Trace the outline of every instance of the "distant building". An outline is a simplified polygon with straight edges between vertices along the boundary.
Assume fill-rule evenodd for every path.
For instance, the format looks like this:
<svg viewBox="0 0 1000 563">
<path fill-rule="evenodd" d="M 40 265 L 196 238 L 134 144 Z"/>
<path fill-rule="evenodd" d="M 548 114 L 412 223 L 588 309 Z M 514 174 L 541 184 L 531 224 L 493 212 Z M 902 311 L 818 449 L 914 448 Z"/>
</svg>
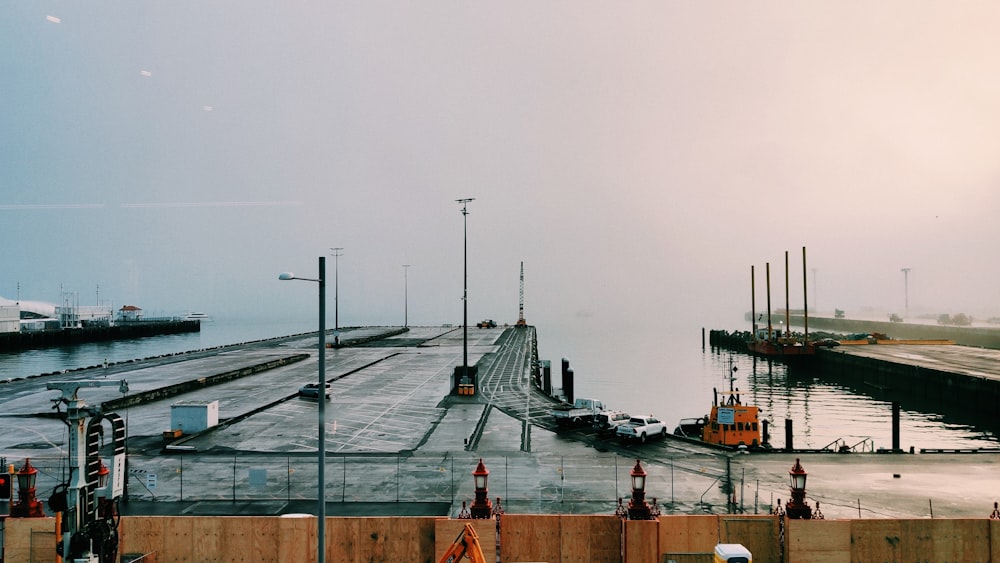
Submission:
<svg viewBox="0 0 1000 563">
<path fill-rule="evenodd" d="M 142 319 L 142 309 L 136 306 L 130 305 L 124 305 L 119 311 L 119 319 L 123 321 L 133 321 Z"/>
<path fill-rule="evenodd" d="M 0 305 L 0 333 L 19 332 L 20 328 L 20 307 L 17 305 Z"/>
</svg>

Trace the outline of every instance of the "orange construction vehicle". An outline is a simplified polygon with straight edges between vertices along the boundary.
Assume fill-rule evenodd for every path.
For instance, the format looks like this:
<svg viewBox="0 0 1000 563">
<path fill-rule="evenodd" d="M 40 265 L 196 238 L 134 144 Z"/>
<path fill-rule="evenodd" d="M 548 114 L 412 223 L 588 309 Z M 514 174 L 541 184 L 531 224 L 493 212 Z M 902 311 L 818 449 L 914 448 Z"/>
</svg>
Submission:
<svg viewBox="0 0 1000 563">
<path fill-rule="evenodd" d="M 466 558 L 475 563 L 487 563 L 479 543 L 478 535 L 471 523 L 466 523 L 463 529 L 459 534 L 451 546 L 439 560 L 439 563 L 456 563 Z"/>
</svg>

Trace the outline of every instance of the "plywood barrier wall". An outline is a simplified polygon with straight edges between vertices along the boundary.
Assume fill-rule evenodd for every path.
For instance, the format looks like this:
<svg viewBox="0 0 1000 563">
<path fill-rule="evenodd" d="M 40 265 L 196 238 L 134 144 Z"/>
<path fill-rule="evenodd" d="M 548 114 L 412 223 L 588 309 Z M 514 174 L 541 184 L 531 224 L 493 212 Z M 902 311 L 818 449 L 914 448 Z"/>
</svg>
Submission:
<svg viewBox="0 0 1000 563">
<path fill-rule="evenodd" d="M 316 562 L 316 517 L 123 517 L 120 553 L 157 553 L 157 563 L 216 562 Z M 326 559 L 332 561 L 431 561 L 435 550 L 435 518 L 388 518 L 328 518 L 326 529 Z"/>
<path fill-rule="evenodd" d="M 879 520 L 789 521 L 786 531 L 787 560 L 806 563 L 823 562 L 878 561 L 976 561 L 981 562 L 1000 561 L 1000 521 L 984 519 L 941 519 L 895 520 Z"/>
<path fill-rule="evenodd" d="M 622 521 L 614 515 L 528 515 L 504 514 L 501 518 L 501 562 L 530 561 L 554 563 L 587 561 L 595 563 L 618 563 L 622 561 Z"/>
<path fill-rule="evenodd" d="M 850 563 L 852 559 L 851 526 L 852 521 L 848 520 L 788 520 L 786 530 L 786 560 L 804 563 Z"/>
<path fill-rule="evenodd" d="M 32 535 L 36 533 L 55 532 L 55 518 L 5 518 L 4 523 L 3 541 L 4 541 L 3 561 L 8 562 L 27 563 L 32 560 L 32 551 L 37 555 L 41 551 L 36 544 L 33 551 Z M 51 557 L 50 561 L 54 561 L 56 555 L 54 536 L 46 535 L 47 540 L 51 542 L 48 551 Z"/>
<path fill-rule="evenodd" d="M 712 554 L 717 543 L 740 543 L 747 547 L 754 555 L 754 560 L 759 562 L 778 561 L 779 549 L 779 533 L 777 520 L 772 516 L 726 515 L 673 515 L 660 517 L 659 538 L 661 553 L 671 559 L 680 561 L 684 557 L 693 554 Z"/>
<path fill-rule="evenodd" d="M 657 521 L 630 521 L 623 523 L 613 515 L 520 515 L 504 514 L 501 521 L 501 561 L 589 562 L 643 563 L 672 560 L 693 563 L 712 550 L 718 541 L 744 544 L 753 552 L 755 563 L 779 562 L 776 518 L 731 515 L 663 516 Z M 984 519 L 883 519 L 875 520 L 787 520 L 785 561 L 800 563 L 847 563 L 853 561 L 971 561 L 1000 563 L 1000 521 Z M 157 563 L 246 562 L 310 563 L 316 561 L 316 519 L 312 517 L 187 517 L 137 516 L 122 518 L 120 554 L 151 554 Z M 401 561 L 435 563 L 467 521 L 427 517 L 401 517 L 397 518 L 327 518 L 327 556 L 328 561 L 368 563 Z M 55 560 L 52 519 L 5 519 L 4 524 L 4 563 L 32 563 Z M 473 521 L 488 561 L 493 559 L 496 537 L 495 520 Z M 31 543 L 46 543 L 44 551 Z"/>
</svg>

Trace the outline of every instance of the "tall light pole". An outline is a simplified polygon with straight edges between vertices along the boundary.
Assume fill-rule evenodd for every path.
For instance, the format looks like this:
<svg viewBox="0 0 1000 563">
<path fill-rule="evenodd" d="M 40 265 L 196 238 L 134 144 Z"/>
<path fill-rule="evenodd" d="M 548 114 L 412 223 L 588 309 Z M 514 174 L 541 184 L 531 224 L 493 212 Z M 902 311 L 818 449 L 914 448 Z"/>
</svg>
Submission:
<svg viewBox="0 0 1000 563">
<path fill-rule="evenodd" d="M 404 272 L 404 328 L 408 327 L 408 268 L 411 266 L 408 264 L 403 264 Z"/>
<path fill-rule="evenodd" d="M 332 247 L 332 256 L 335 257 L 335 327 L 334 332 L 335 344 L 339 346 L 339 265 L 339 256 L 343 255 L 342 253 L 343 247 Z"/>
<path fill-rule="evenodd" d="M 468 367 L 468 340 L 467 335 L 468 331 L 467 312 L 468 314 L 467 283 L 467 203 L 472 201 L 476 198 L 463 198 L 455 201 L 462 204 L 463 226 L 463 330 L 463 363 L 462 376 L 467 375 Z"/>
<path fill-rule="evenodd" d="M 904 315 L 908 318 L 909 317 L 908 306 L 908 274 L 911 270 L 911 268 L 902 268 L 901 270 L 904 274 L 904 299 L 905 311 Z"/>
<path fill-rule="evenodd" d="M 279 275 L 279 280 L 299 280 L 317 282 L 319 287 L 318 386 L 317 390 L 318 414 L 318 483 L 317 492 L 318 530 L 317 563 L 325 563 L 325 519 L 326 515 L 325 492 L 325 408 L 326 396 L 325 361 L 325 256 L 318 257 L 319 278 L 310 278 L 296 277 L 292 272 L 286 272 Z"/>
</svg>

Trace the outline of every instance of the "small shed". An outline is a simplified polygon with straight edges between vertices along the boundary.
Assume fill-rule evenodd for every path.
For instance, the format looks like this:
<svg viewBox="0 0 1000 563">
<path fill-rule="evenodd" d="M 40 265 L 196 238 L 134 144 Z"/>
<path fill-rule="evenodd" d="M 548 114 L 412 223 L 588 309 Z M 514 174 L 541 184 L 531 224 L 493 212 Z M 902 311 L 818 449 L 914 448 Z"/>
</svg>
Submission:
<svg viewBox="0 0 1000 563">
<path fill-rule="evenodd" d="M 180 432 L 184 434 L 193 434 L 218 425 L 219 415 L 219 403 L 217 399 L 213 401 L 182 401 L 171 405 L 171 430 Z"/>
</svg>

